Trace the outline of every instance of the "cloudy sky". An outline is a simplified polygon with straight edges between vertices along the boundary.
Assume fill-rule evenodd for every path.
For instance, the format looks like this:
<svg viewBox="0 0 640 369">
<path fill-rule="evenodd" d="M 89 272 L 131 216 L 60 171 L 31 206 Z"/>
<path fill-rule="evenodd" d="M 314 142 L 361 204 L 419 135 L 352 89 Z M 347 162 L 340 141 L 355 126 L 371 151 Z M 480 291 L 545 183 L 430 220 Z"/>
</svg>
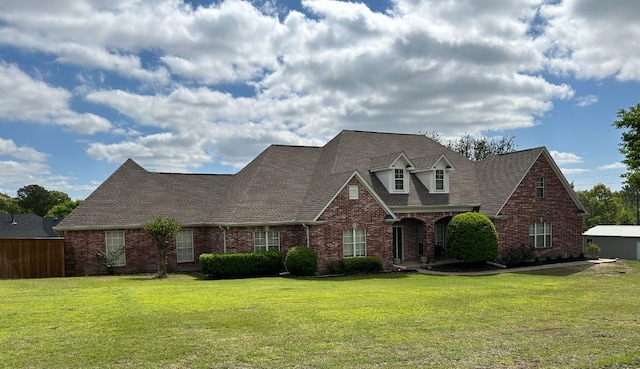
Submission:
<svg viewBox="0 0 640 369">
<path fill-rule="evenodd" d="M 554 1 L 526 0 L 441 1 L 401 0 L 350 2 L 327 0 L 233 0 L 211 1 L 161 0 L 26 0 L 0 2 L 0 191 L 14 197 L 21 186 L 34 184 L 68 193 L 74 199 L 84 198 L 129 157 L 150 171 L 234 173 L 270 144 L 322 145 L 343 129 L 411 133 L 435 131 L 447 137 L 484 132 L 491 136 L 515 135 L 519 150 L 546 145 L 576 189 L 588 189 L 601 182 L 615 190 L 621 188 L 620 132 L 611 126 L 618 110 L 640 103 L 640 3 L 636 0 L 576 0 Z"/>
</svg>

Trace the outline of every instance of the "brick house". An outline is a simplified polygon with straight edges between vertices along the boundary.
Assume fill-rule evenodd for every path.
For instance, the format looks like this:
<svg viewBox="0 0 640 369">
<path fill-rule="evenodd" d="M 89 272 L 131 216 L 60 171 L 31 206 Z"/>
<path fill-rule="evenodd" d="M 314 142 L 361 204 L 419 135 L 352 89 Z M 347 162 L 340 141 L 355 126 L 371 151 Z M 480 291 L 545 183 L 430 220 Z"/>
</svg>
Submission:
<svg viewBox="0 0 640 369">
<path fill-rule="evenodd" d="M 331 261 L 345 257 L 380 256 L 388 268 L 395 262 L 419 261 L 422 256 L 432 261 L 449 257 L 444 237 L 450 217 L 463 212 L 478 211 L 490 217 L 498 229 L 501 255 L 521 246 L 532 245 L 539 256 L 578 255 L 582 250 L 581 226 L 584 208 L 545 147 L 492 156 L 479 162 L 471 161 L 422 135 L 344 131 L 322 147 L 272 145 L 235 175 L 200 174 L 179 174 L 148 172 L 130 159 L 119 168 L 56 228 L 65 238 L 66 248 L 76 256 L 77 274 L 96 274 L 105 272 L 104 260 L 96 259 L 96 254 L 112 250 L 125 250 L 117 255 L 116 270 L 123 272 L 154 271 L 156 260 L 155 246 L 145 236 L 141 226 L 156 216 L 173 217 L 183 225 L 168 259 L 170 270 L 186 271 L 199 269 L 198 256 L 203 253 L 231 253 L 278 249 L 285 254 L 293 246 L 311 246 L 319 256 L 319 273 L 326 273 Z"/>
</svg>

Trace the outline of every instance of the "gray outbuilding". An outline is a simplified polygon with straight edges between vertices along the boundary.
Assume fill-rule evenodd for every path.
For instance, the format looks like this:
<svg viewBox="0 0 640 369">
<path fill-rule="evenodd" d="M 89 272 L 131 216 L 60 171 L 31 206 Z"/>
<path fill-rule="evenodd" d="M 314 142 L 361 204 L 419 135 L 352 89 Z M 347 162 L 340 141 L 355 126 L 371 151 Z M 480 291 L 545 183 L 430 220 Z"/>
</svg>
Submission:
<svg viewBox="0 0 640 369">
<path fill-rule="evenodd" d="M 583 233 L 583 245 L 587 254 L 586 247 L 589 243 L 594 243 L 601 248 L 600 256 L 607 258 L 615 258 L 636 260 L 640 260 L 640 226 L 634 225 L 597 225 Z"/>
</svg>

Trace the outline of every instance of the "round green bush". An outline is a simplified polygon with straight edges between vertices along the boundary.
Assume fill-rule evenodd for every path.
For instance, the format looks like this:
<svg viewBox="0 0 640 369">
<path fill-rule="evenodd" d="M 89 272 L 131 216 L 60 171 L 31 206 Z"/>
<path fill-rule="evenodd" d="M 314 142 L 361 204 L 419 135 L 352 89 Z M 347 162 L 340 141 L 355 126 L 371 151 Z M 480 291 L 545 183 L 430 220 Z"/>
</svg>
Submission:
<svg viewBox="0 0 640 369">
<path fill-rule="evenodd" d="M 316 274 L 318 264 L 317 255 L 312 248 L 301 246 L 290 248 L 285 259 L 285 265 L 287 269 L 292 275 L 307 276 L 312 276 Z"/>
<path fill-rule="evenodd" d="M 486 216 L 480 213 L 474 212 L 468 212 L 454 216 L 447 227 L 446 236 L 446 241 L 448 248 L 452 255 L 467 262 L 490 261 L 497 259 L 498 255 L 498 235 L 495 227 L 492 221 Z"/>
</svg>

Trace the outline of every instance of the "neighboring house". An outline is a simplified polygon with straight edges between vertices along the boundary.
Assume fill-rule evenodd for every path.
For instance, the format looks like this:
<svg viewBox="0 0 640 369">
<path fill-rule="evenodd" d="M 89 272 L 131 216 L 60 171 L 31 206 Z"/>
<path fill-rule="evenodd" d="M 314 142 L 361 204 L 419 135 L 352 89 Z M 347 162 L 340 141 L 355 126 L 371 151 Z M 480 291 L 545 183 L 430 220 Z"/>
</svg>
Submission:
<svg viewBox="0 0 640 369">
<path fill-rule="evenodd" d="M 110 250 L 124 249 L 115 262 L 118 270 L 124 272 L 153 270 L 156 262 L 155 246 L 147 238 L 141 227 L 155 216 L 172 217 L 182 223 L 183 229 L 174 242 L 177 247 L 168 255 L 171 270 L 198 270 L 198 256 L 203 253 L 232 253 L 280 249 L 285 254 L 291 247 L 303 245 L 313 248 L 319 256 L 319 273 L 326 273 L 331 260 L 361 256 L 379 256 L 388 268 L 393 262 L 414 261 L 426 256 L 429 262 L 450 257 L 445 240 L 446 228 L 452 216 L 463 212 L 478 211 L 487 215 L 494 221 L 500 237 L 500 252 L 504 254 L 531 244 L 538 256 L 571 254 L 577 256 L 582 250 L 581 227 L 584 208 L 545 147 L 493 156 L 476 163 L 422 135 L 344 131 L 322 147 L 308 147 L 272 145 L 235 175 L 197 174 L 175 174 L 148 172 L 130 159 L 123 164 L 56 228 L 65 237 L 66 247 L 74 249 L 78 274 L 95 274 L 104 270 L 104 262 L 95 255 Z"/>
<path fill-rule="evenodd" d="M 59 237 L 58 233 L 52 229 L 54 226 L 58 225 L 63 218 L 56 218 L 44 217 L 34 214 L 12 214 L 0 212 L 0 238 L 40 238 Z"/>
<path fill-rule="evenodd" d="M 640 226 L 634 225 L 597 225 L 583 233 L 584 245 L 585 249 L 589 243 L 594 243 L 601 248 L 600 256 L 608 258 L 616 258 L 636 260 L 640 260 Z"/>
</svg>

